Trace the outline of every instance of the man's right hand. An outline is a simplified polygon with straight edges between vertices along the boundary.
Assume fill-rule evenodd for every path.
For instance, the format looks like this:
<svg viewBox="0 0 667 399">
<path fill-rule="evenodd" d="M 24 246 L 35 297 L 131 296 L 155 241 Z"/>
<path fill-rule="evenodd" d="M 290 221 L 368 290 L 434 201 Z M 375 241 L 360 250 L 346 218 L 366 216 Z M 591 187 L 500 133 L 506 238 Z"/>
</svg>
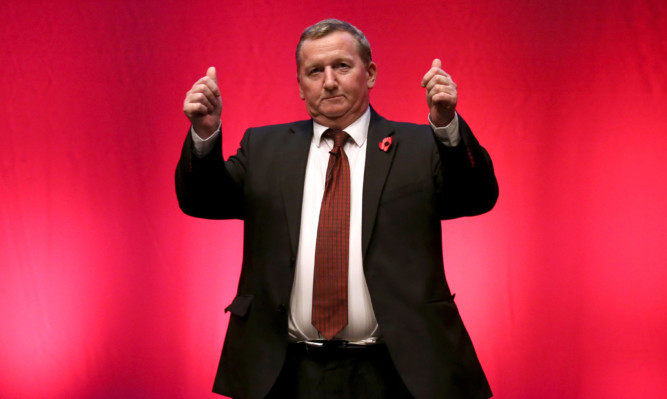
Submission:
<svg viewBox="0 0 667 399">
<path fill-rule="evenodd" d="M 214 133 L 220 125 L 222 106 L 221 96 L 217 81 L 216 70 L 214 66 L 209 67 L 205 76 L 199 79 L 187 93 L 184 102 L 183 111 L 190 121 L 195 131 L 202 139 L 206 139 Z"/>
</svg>

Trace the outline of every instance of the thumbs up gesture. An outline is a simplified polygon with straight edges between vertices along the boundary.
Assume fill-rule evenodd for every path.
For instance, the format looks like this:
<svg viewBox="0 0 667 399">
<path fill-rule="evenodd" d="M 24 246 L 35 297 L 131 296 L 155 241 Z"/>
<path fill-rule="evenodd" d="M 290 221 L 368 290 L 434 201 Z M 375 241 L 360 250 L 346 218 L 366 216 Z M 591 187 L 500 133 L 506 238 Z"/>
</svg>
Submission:
<svg viewBox="0 0 667 399">
<path fill-rule="evenodd" d="M 450 123 L 454 117 L 457 103 L 457 87 L 451 78 L 442 68 L 442 62 L 437 58 L 433 60 L 431 67 L 422 80 L 421 84 L 426 90 L 426 94 L 427 104 L 429 108 L 431 120 L 437 127 L 443 127 Z"/>
<path fill-rule="evenodd" d="M 200 137 L 205 139 L 214 133 L 220 125 L 220 120 L 222 108 L 222 102 L 217 80 L 217 74 L 214 66 L 209 67 L 205 76 L 199 79 L 187 93 L 184 102 L 183 111 L 192 124 L 195 131 Z"/>
</svg>

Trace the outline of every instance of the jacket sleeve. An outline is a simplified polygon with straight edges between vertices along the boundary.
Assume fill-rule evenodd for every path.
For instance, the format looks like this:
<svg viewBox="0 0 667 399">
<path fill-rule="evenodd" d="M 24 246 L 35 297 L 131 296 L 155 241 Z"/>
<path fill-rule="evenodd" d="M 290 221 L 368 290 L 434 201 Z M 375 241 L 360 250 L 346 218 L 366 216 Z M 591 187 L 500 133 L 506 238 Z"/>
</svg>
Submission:
<svg viewBox="0 0 667 399">
<path fill-rule="evenodd" d="M 450 219 L 465 216 L 473 216 L 487 212 L 493 208 L 498 198 L 499 190 L 492 162 L 488 153 L 478 142 L 467 123 L 459 116 L 459 128 L 461 136 L 461 142 L 455 147 L 448 147 L 437 141 L 438 152 L 434 166 L 435 170 L 437 192 L 441 219 Z"/>
<path fill-rule="evenodd" d="M 246 168 L 246 154 L 243 145 L 249 135 L 247 130 L 237 154 L 224 161 L 222 154 L 222 134 L 218 137 L 212 151 L 203 158 L 197 158 L 193 152 L 193 141 L 189 131 L 187 135 L 176 170 L 175 178 L 176 193 L 180 209 L 185 213 L 191 216 L 210 219 L 244 219 L 243 198 L 243 185 Z"/>
</svg>

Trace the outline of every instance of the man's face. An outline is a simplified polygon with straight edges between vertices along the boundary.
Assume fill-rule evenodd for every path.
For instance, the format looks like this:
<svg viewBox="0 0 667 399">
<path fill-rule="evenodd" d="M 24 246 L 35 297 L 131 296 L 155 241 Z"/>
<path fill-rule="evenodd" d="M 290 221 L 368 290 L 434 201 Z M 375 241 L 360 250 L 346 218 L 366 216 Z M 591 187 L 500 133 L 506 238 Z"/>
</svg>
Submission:
<svg viewBox="0 0 667 399">
<path fill-rule="evenodd" d="M 369 93 L 375 82 L 377 70 L 376 66 L 372 61 L 366 66 L 358 53 L 356 40 L 348 32 L 334 32 L 326 36 L 317 39 L 304 41 L 300 49 L 301 57 L 297 78 L 299 84 L 300 96 L 305 102 L 308 113 L 316 122 L 331 128 L 344 129 L 361 116 L 367 109 L 369 102 Z"/>
</svg>

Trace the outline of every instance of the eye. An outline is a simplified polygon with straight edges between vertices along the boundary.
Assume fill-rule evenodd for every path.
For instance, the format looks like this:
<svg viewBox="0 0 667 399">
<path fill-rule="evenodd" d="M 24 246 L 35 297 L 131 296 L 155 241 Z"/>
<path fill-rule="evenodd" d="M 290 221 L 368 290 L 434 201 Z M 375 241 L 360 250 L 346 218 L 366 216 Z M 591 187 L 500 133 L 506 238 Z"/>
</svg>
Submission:
<svg viewBox="0 0 667 399">
<path fill-rule="evenodd" d="M 320 67 L 316 67 L 309 70 L 308 73 L 309 76 L 313 76 L 317 74 L 322 72 L 323 70 L 324 69 Z"/>
</svg>

